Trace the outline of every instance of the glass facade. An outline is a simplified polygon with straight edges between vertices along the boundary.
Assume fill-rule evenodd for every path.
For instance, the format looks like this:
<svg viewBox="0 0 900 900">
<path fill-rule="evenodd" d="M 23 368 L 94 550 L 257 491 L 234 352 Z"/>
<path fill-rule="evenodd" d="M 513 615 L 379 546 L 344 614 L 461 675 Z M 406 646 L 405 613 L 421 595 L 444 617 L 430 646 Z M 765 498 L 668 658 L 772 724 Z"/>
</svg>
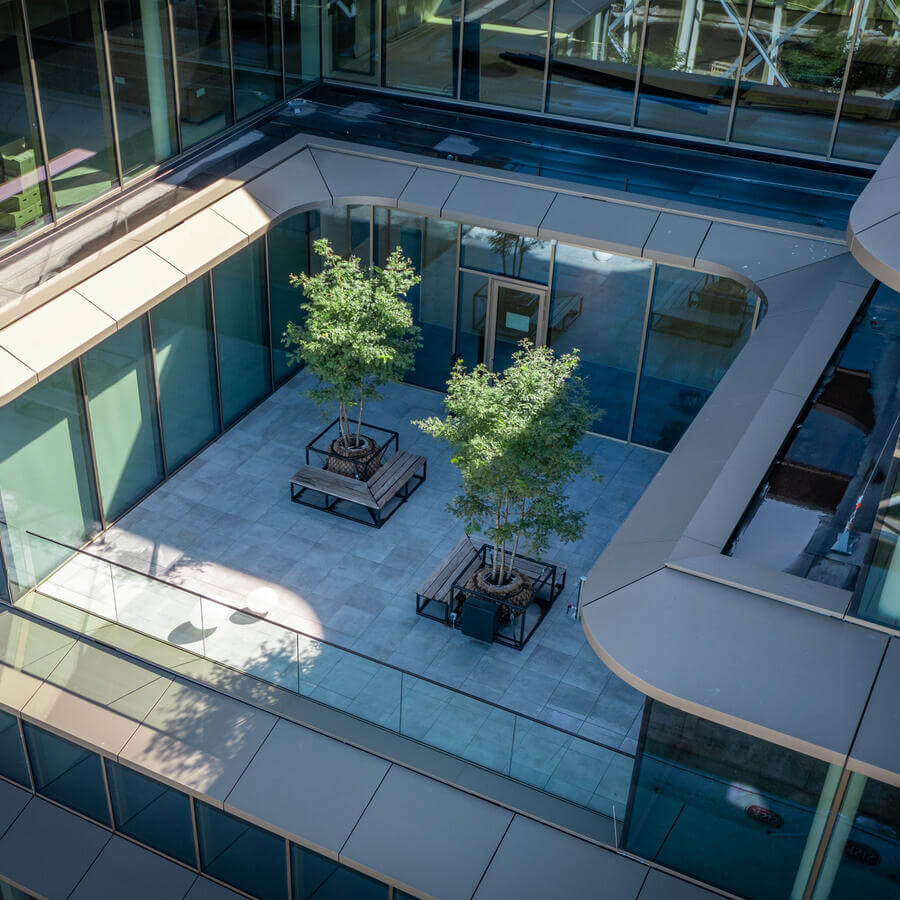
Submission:
<svg viewBox="0 0 900 900">
<path fill-rule="evenodd" d="M 31 780 L 29 775 L 17 719 L 10 714 L 0 711 L 0 775 L 29 789 L 31 788 Z"/>
<path fill-rule="evenodd" d="M 384 85 L 394 88 L 451 97 L 456 94 L 458 79 L 460 20 L 462 4 L 456 0 L 415 0 L 411 2 L 388 0 L 385 4 L 384 48 L 385 58 Z M 422 60 L 428 60 L 428 66 L 421 66 Z"/>
<path fill-rule="evenodd" d="M 291 891 L 292 900 L 388 900 L 388 886 L 309 850 L 292 844 L 290 849 L 292 882 Z"/>
<path fill-rule="evenodd" d="M 281 41 L 280 4 L 272 0 L 231 0 L 230 7 L 235 86 L 235 107 L 238 120 L 283 97 L 281 54 Z"/>
</svg>

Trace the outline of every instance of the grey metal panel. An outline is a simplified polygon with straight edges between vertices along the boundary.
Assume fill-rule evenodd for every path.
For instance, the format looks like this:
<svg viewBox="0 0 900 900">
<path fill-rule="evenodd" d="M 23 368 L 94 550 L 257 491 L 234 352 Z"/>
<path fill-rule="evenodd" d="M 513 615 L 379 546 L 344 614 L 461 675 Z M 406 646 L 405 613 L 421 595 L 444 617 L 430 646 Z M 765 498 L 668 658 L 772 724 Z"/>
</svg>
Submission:
<svg viewBox="0 0 900 900">
<path fill-rule="evenodd" d="M 534 236 L 538 236 L 538 229 L 555 196 L 554 192 L 499 181 L 462 176 L 444 204 L 442 215 L 455 221 Z"/>
<path fill-rule="evenodd" d="M 606 900 L 636 900 L 648 869 L 645 865 L 528 819 L 517 815 L 507 831 L 472 900 L 544 900 L 555 896 L 569 900 L 593 900 L 599 896 L 597 887 L 602 886 L 602 897 Z"/>
<path fill-rule="evenodd" d="M 40 798 L 34 797 L 0 841 L 0 872 L 7 878 L 26 890 L 51 900 L 68 897 L 109 839 L 110 833 L 95 825 Z"/>
<path fill-rule="evenodd" d="M 900 788 L 900 685 L 900 638 L 892 637 L 851 751 L 851 767 L 880 780 L 889 782 Z"/>
<path fill-rule="evenodd" d="M 113 835 L 70 896 L 71 900 L 96 900 L 100 898 L 127 898 L 133 900 L 182 900 L 196 877 L 194 872 L 120 837 Z"/>
<path fill-rule="evenodd" d="M 886 171 L 884 176 L 867 186 L 852 207 L 849 218 L 849 229 L 856 234 L 896 214 L 900 209 L 900 165 L 894 174 Z"/>
<path fill-rule="evenodd" d="M 696 714 L 835 763 L 841 763 L 848 752 L 888 637 L 884 634 L 777 601 L 666 568 L 583 608 L 586 631 L 602 640 L 602 655 L 615 670 L 625 670 L 650 694 Z M 652 623 L 652 627 L 635 627 L 635 622 Z"/>
<path fill-rule="evenodd" d="M 853 236 L 851 250 L 860 263 L 878 279 L 896 290 L 900 290 L 900 211 L 897 214 Z"/>
<path fill-rule="evenodd" d="M 33 796 L 30 792 L 5 781 L 0 781 L 0 838 L 5 833 L 16 818 Z"/>
<path fill-rule="evenodd" d="M 346 153 L 340 153 L 329 150 L 315 149 L 312 153 L 336 205 L 351 204 L 397 205 L 397 201 L 415 171 L 415 167 L 402 163 L 392 162 Z"/>
<path fill-rule="evenodd" d="M 711 224 L 709 219 L 663 212 L 654 226 L 643 248 L 643 255 L 661 262 L 679 265 L 692 265 Z"/>
<path fill-rule="evenodd" d="M 203 877 L 200 875 L 185 896 L 184 900 L 244 900 L 243 896 Z"/>
<path fill-rule="evenodd" d="M 399 202 L 403 209 L 433 217 L 440 217 L 445 203 L 459 179 L 459 175 L 425 168 L 418 168 L 401 194 Z"/>
<path fill-rule="evenodd" d="M 576 242 L 598 248 L 608 252 L 617 252 L 639 257 L 660 215 L 658 210 L 586 198 L 569 194 L 557 194 L 540 226 L 541 238 Z M 682 260 L 681 265 L 690 264 L 687 260 Z"/>
<path fill-rule="evenodd" d="M 309 208 L 322 205 L 331 205 L 332 197 L 309 150 L 304 150 L 278 164 L 263 174 L 245 184 L 244 190 L 266 207 L 281 216 L 286 214 L 297 208 Z"/>
<path fill-rule="evenodd" d="M 719 895 L 698 886 L 655 869 L 651 869 L 638 896 L 639 900 L 716 900 Z"/>
<path fill-rule="evenodd" d="M 281 720 L 267 738 L 226 800 L 225 808 L 267 827 L 271 826 L 328 856 L 337 859 L 341 849 L 390 767 L 386 761 L 295 724 Z"/>
<path fill-rule="evenodd" d="M 341 855 L 342 859 L 375 876 L 388 879 L 401 888 L 445 900 L 453 900 L 471 897 L 512 819 L 510 812 L 421 775 L 393 766 L 351 835 Z"/>
</svg>

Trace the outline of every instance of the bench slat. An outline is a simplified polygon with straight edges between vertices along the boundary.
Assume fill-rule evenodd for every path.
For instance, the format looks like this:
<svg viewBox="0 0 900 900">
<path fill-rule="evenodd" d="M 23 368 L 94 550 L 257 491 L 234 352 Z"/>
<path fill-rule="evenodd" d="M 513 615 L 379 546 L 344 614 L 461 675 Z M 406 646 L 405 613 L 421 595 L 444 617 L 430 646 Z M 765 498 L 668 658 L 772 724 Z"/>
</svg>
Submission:
<svg viewBox="0 0 900 900">
<path fill-rule="evenodd" d="M 459 567 L 462 556 L 468 553 L 475 552 L 472 543 L 468 536 L 463 536 L 443 560 L 429 575 L 417 592 L 423 596 L 433 596 L 433 590 L 435 586 L 445 580 L 448 568 Z"/>
<path fill-rule="evenodd" d="M 290 483 L 299 487 L 308 488 L 371 508 L 379 508 L 376 503 L 366 483 L 324 469 L 311 466 L 304 466 L 290 479 Z"/>
<path fill-rule="evenodd" d="M 395 465 L 390 479 L 380 479 L 377 485 L 369 487 L 373 496 L 380 508 L 387 504 L 394 496 L 424 464 L 424 457 L 405 454 L 408 458 Z"/>
</svg>

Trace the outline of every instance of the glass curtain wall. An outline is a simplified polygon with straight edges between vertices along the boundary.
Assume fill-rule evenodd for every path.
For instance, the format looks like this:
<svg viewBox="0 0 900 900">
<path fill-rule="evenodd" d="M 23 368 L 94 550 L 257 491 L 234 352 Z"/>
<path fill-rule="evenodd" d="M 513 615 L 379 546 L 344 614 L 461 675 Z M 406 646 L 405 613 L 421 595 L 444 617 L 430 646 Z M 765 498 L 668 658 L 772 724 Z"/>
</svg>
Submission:
<svg viewBox="0 0 900 900">
<path fill-rule="evenodd" d="M 384 45 L 385 64 L 384 83 L 388 87 L 452 97 L 457 93 L 461 5 L 457 0 L 385 0 Z"/>
<path fill-rule="evenodd" d="M 280 4 L 277 0 L 231 0 L 230 9 L 235 88 L 235 106 L 237 120 L 241 119 L 283 97 L 281 45 Z"/>
<path fill-rule="evenodd" d="M 320 77 L 319 40 L 319 4 L 313 0 L 288 0 L 282 3 L 284 36 L 284 68 L 287 94 L 291 93 Z"/>
<path fill-rule="evenodd" d="M 30 82 L 24 27 L 16 0 L 0 0 L 0 109 L 4 110 L 0 118 L 0 250 L 7 243 L 17 240 L 50 221 L 49 199 L 38 132 L 38 118 Z"/>
<path fill-rule="evenodd" d="M 380 63 L 377 40 L 380 16 L 380 3 L 376 0 L 325 0 L 321 6 L 322 28 L 322 74 L 326 77 L 375 84 L 380 82 Z"/>
</svg>

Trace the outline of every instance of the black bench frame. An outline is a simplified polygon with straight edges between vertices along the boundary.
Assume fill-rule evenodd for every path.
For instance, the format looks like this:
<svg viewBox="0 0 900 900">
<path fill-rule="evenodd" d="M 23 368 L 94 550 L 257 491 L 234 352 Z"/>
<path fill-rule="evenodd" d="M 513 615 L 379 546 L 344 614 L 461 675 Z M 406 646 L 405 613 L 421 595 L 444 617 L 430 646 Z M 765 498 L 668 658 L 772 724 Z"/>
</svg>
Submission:
<svg viewBox="0 0 900 900">
<path fill-rule="evenodd" d="M 323 469 L 327 466 L 328 457 L 333 457 L 347 463 L 348 458 L 333 453 L 330 449 L 331 442 L 340 436 L 339 418 L 336 418 L 305 446 L 306 464 L 311 466 L 311 454 L 315 455 L 321 459 Z M 365 432 L 379 432 L 388 436 L 367 455 L 356 457 L 352 461 L 355 465 L 358 478 L 360 473 L 360 467 L 365 466 L 374 455 L 380 452 L 382 456 L 382 464 L 384 464 L 387 449 L 393 444 L 393 452 L 399 452 L 399 432 L 385 428 L 363 421 L 361 425 L 361 434 L 374 440 L 374 436 Z M 335 432 L 326 440 L 322 441 L 331 432 Z"/>
</svg>

